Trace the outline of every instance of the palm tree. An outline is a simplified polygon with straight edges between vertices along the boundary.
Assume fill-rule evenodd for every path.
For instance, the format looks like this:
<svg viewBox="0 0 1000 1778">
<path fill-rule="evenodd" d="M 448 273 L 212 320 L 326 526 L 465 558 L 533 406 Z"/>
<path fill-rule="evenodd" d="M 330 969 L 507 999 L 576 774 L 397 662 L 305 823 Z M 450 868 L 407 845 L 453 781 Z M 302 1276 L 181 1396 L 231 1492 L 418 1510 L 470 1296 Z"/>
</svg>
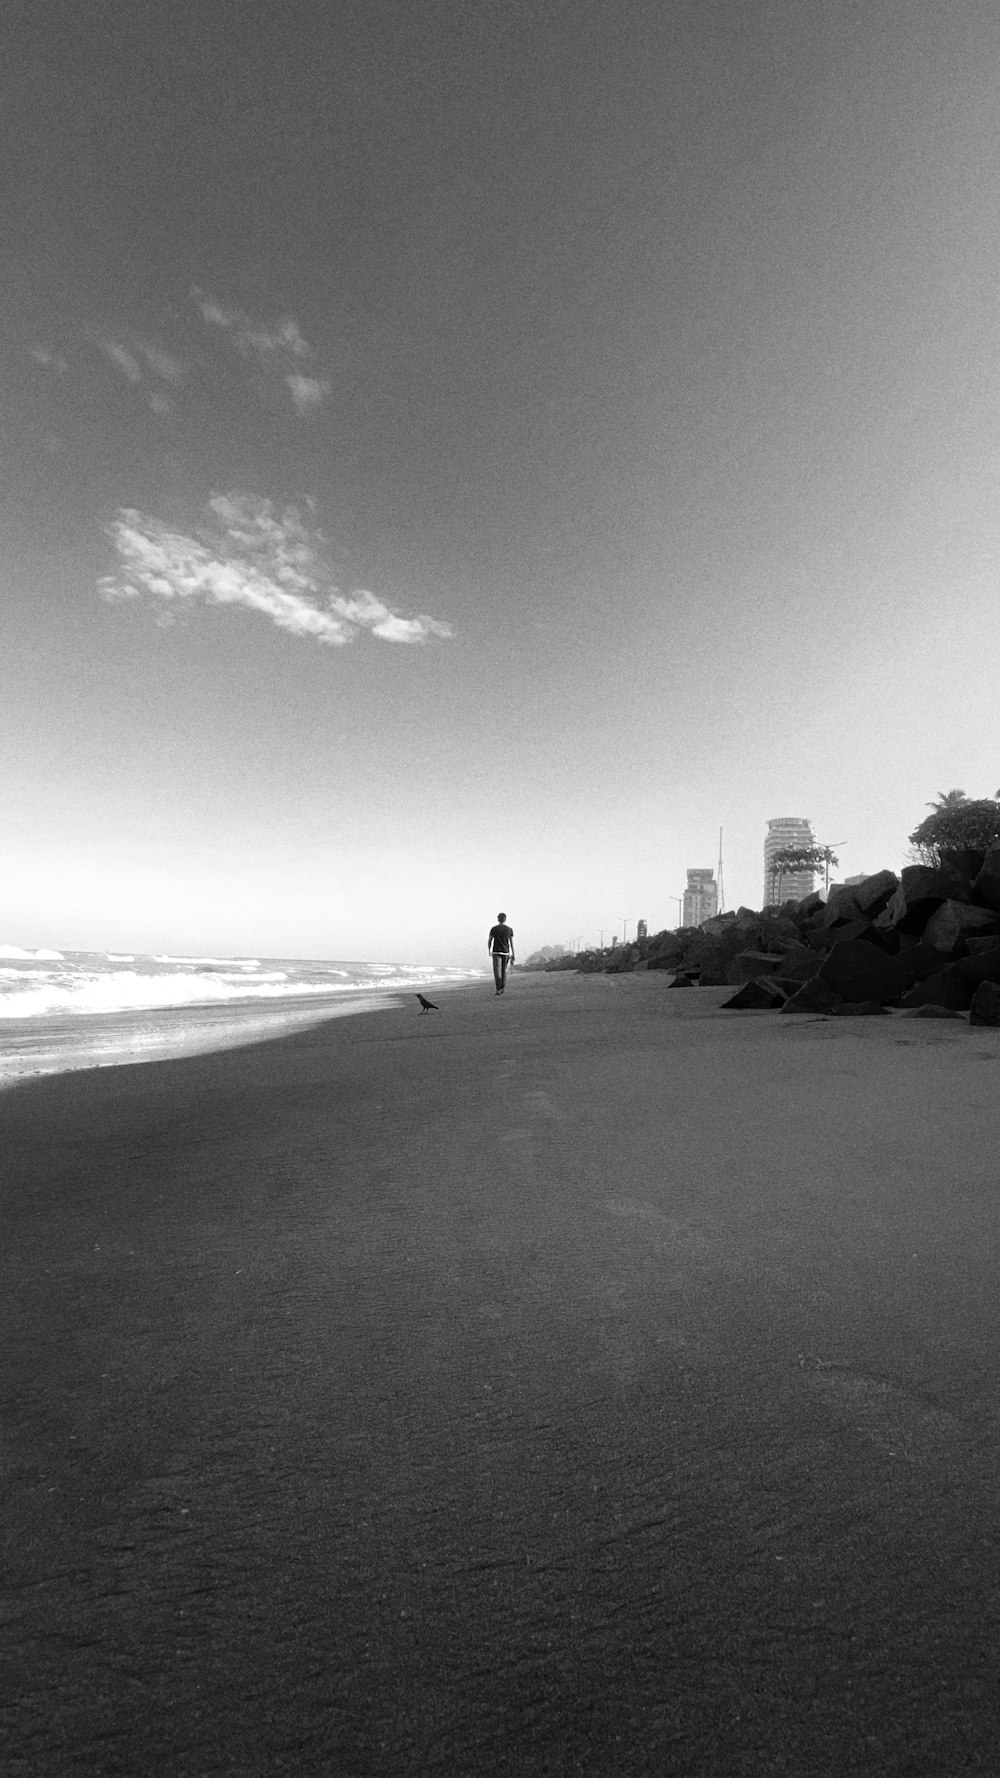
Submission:
<svg viewBox="0 0 1000 1778">
<path fill-rule="evenodd" d="M 965 792 L 959 789 L 954 789 L 939 794 L 937 801 L 926 804 L 937 812 L 949 811 L 963 805 L 969 800 Z"/>
</svg>

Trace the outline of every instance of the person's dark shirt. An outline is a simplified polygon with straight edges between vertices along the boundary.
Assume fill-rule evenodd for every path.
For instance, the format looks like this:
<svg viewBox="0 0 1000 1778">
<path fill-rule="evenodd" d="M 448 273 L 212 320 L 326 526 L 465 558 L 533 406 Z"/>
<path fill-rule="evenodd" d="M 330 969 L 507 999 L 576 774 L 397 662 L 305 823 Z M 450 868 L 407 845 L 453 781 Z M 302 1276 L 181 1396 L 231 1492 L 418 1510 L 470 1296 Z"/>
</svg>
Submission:
<svg viewBox="0 0 1000 1778">
<path fill-rule="evenodd" d="M 489 947 L 491 951 L 511 952 L 513 945 L 514 931 L 508 924 L 498 924 L 491 929 L 489 935 Z"/>
</svg>

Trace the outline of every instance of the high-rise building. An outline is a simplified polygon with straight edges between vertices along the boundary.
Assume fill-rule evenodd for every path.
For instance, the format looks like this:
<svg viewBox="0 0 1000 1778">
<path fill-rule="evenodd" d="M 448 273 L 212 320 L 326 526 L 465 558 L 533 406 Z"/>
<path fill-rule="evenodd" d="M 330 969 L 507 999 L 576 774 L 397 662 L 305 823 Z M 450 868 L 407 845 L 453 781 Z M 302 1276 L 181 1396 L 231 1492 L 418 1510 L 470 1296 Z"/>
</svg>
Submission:
<svg viewBox="0 0 1000 1778">
<path fill-rule="evenodd" d="M 639 919 L 637 923 L 637 929 L 636 936 L 637 940 L 643 940 L 647 938 L 648 934 L 648 928 L 646 919 Z"/>
<path fill-rule="evenodd" d="M 780 881 L 780 894 L 778 874 L 772 872 L 772 861 L 776 853 L 790 848 L 802 849 L 816 845 L 811 823 L 807 819 L 799 817 L 781 817 L 768 820 L 768 829 L 764 847 L 764 907 L 775 906 L 790 900 L 801 900 L 813 892 L 816 872 L 811 870 L 782 874 Z"/>
<path fill-rule="evenodd" d="M 718 913 L 718 887 L 711 868 L 687 870 L 687 886 L 683 899 L 683 911 L 682 926 L 695 928 Z"/>
</svg>

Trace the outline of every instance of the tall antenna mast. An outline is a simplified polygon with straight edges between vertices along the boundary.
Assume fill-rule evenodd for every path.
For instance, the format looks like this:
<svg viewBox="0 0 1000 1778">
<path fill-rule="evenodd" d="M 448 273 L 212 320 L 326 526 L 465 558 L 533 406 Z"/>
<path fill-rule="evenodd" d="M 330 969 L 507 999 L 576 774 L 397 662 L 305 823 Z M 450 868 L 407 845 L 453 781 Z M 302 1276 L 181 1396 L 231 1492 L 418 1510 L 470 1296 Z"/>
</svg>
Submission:
<svg viewBox="0 0 1000 1778">
<path fill-rule="evenodd" d="M 720 825 L 719 840 L 719 853 L 716 876 L 718 895 L 718 910 L 720 914 L 725 911 L 723 875 L 723 863 L 722 842 L 723 830 Z"/>
</svg>

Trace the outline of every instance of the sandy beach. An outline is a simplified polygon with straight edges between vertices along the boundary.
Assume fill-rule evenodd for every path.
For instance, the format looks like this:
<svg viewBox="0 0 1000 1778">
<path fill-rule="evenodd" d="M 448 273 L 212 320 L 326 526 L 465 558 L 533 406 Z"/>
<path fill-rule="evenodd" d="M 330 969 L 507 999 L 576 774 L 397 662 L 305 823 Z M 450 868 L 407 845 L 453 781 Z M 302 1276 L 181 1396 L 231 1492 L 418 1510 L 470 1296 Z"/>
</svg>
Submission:
<svg viewBox="0 0 1000 1778">
<path fill-rule="evenodd" d="M 728 990 L 671 991 L 662 976 L 515 975 L 502 1001 L 486 985 L 450 990 L 426 1017 L 414 1001 L 217 1053 L 24 1080 L 1 1093 L 4 1544 L 0 1753 L 11 1778 L 241 1774 L 673 1776 L 934 1775 L 994 1770 L 1000 1735 L 998 1477 L 1000 1403 L 1000 1032 L 903 1018 L 805 1019 L 717 1011 Z"/>
</svg>

